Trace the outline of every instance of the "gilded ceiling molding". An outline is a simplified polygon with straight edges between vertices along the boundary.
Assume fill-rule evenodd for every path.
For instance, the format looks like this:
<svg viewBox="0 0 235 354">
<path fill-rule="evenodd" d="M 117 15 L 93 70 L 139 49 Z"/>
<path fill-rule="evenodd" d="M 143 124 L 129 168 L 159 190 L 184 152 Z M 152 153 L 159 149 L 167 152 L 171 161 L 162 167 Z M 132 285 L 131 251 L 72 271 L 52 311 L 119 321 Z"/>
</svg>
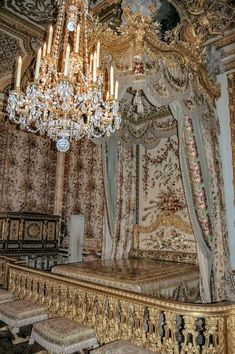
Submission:
<svg viewBox="0 0 235 354">
<path fill-rule="evenodd" d="M 22 19 L 26 20 L 27 22 L 31 22 L 35 26 L 43 28 L 49 23 L 54 21 L 54 18 L 56 10 L 56 2 L 53 0 L 23 0 L 25 1 L 19 0 L 4 0 L 4 8 L 10 12 L 15 14 Z"/>
<path fill-rule="evenodd" d="M 215 44 L 217 48 L 222 48 L 226 46 L 234 43 L 235 41 L 235 31 L 231 32 L 230 32 L 226 34 L 221 38 L 221 37 L 214 41 L 213 44 Z"/>
<path fill-rule="evenodd" d="M 226 64 L 225 62 L 225 67 L 226 71 L 230 71 L 235 69 L 235 59 L 231 61 L 228 61 Z"/>
<path fill-rule="evenodd" d="M 0 14 L 0 27 L 3 28 L 7 29 L 11 29 L 12 33 L 15 33 L 16 35 L 20 35 L 24 37 L 34 37 L 41 41 L 44 39 L 45 34 L 45 30 L 41 29 L 25 20 L 21 18 L 15 14 L 11 13 L 5 9 L 1 9 Z"/>
<path fill-rule="evenodd" d="M 93 13 L 96 15 L 102 15 L 106 12 L 108 11 L 106 10 L 112 7 L 112 6 L 117 4 L 121 4 L 122 0 L 102 0 L 104 1 L 100 1 L 97 5 L 94 5 L 93 9 Z"/>
</svg>

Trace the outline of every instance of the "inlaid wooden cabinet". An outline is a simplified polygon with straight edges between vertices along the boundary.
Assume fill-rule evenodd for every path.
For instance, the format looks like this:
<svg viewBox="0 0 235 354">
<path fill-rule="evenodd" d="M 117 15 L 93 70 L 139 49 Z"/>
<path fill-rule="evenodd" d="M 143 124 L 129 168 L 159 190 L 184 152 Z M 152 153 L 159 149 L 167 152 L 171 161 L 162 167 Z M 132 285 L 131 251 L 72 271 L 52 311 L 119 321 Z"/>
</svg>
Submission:
<svg viewBox="0 0 235 354">
<path fill-rule="evenodd" d="M 34 252 L 59 249 L 58 248 L 60 233 L 60 216 L 32 213 L 0 212 L 0 254 L 11 253 L 17 252 L 15 253 L 30 252 L 30 253 Z"/>
</svg>

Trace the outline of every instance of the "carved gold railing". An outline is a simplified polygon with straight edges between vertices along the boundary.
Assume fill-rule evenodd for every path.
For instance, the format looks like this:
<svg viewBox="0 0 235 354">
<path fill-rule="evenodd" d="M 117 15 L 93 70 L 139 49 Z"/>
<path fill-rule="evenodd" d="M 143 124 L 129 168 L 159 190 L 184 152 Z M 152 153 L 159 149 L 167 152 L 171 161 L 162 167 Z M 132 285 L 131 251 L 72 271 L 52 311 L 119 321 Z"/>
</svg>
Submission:
<svg viewBox="0 0 235 354">
<path fill-rule="evenodd" d="M 150 349 L 157 353 L 165 354 L 169 353 L 176 354 L 182 353 L 195 354 L 220 354 L 225 353 L 232 354 L 235 347 L 235 304 L 209 305 L 197 305 L 160 300 L 152 297 L 126 291 L 115 289 L 67 278 L 17 265 L 9 264 L 9 290 L 18 298 L 26 299 L 38 302 L 46 306 L 51 317 L 64 316 L 85 324 L 93 326 L 96 330 L 99 343 L 106 343 L 121 338 L 129 340 L 139 345 Z"/>
<path fill-rule="evenodd" d="M 8 266 L 10 263 L 19 264 L 23 264 L 24 266 L 25 262 L 23 261 L 21 261 L 14 257 L 2 256 L 0 258 L 0 286 L 2 286 L 5 288 L 7 287 L 8 281 Z"/>
</svg>

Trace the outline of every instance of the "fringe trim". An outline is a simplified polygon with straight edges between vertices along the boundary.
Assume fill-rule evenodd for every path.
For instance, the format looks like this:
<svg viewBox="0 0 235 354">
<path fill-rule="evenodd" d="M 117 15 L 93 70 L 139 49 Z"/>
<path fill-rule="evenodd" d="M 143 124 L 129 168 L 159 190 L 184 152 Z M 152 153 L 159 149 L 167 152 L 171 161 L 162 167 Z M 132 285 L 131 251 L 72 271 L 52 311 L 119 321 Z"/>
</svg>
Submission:
<svg viewBox="0 0 235 354">
<path fill-rule="evenodd" d="M 31 333 L 30 342 L 33 342 L 34 340 L 43 347 L 47 350 L 57 354 L 71 354 L 77 351 L 88 348 L 96 348 L 98 347 L 98 343 L 96 339 L 96 338 L 87 339 L 81 342 L 79 342 L 65 346 L 61 346 L 50 342 L 39 335 L 33 329 Z"/>
<path fill-rule="evenodd" d="M 19 319 L 13 319 L 6 316 L 0 313 L 0 320 L 2 321 L 11 327 L 17 327 L 17 328 L 25 326 L 48 319 L 48 315 L 46 314 L 44 314 L 36 316 L 29 318 L 22 319 L 18 320 Z"/>
</svg>

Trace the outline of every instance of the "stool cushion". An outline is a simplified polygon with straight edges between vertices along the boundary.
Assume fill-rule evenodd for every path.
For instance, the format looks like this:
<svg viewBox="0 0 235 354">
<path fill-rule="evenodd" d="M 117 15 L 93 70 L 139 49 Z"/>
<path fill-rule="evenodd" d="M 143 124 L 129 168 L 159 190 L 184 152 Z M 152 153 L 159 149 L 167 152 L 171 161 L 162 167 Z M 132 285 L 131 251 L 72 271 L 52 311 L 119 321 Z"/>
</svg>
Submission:
<svg viewBox="0 0 235 354">
<path fill-rule="evenodd" d="M 8 290 L 2 289 L 0 287 L 0 304 L 4 302 L 11 301 L 13 299 L 13 295 L 7 291 Z"/>
<path fill-rule="evenodd" d="M 113 342 L 112 342 L 90 352 L 90 354 L 152 354 L 153 352 L 147 349 L 143 348 L 124 340 L 118 340 Z"/>
<path fill-rule="evenodd" d="M 1 304 L 0 309 L 0 314 L 2 314 L 10 318 L 15 319 L 19 319 L 31 317 L 40 315 L 45 313 L 45 309 L 43 306 L 24 300 L 15 300 L 9 303 Z"/>
<path fill-rule="evenodd" d="M 35 322 L 47 319 L 46 308 L 38 304 L 29 301 L 23 300 L 13 300 L 13 301 L 0 304 L 0 320 L 1 320 L 11 326 L 22 326 L 35 323 Z"/>
<path fill-rule="evenodd" d="M 71 320 L 64 318 L 54 318 L 34 324 L 31 335 L 32 338 L 45 348 L 53 352 L 58 353 L 72 353 L 78 350 L 97 346 L 96 334 L 94 329 L 79 324 Z"/>
</svg>

